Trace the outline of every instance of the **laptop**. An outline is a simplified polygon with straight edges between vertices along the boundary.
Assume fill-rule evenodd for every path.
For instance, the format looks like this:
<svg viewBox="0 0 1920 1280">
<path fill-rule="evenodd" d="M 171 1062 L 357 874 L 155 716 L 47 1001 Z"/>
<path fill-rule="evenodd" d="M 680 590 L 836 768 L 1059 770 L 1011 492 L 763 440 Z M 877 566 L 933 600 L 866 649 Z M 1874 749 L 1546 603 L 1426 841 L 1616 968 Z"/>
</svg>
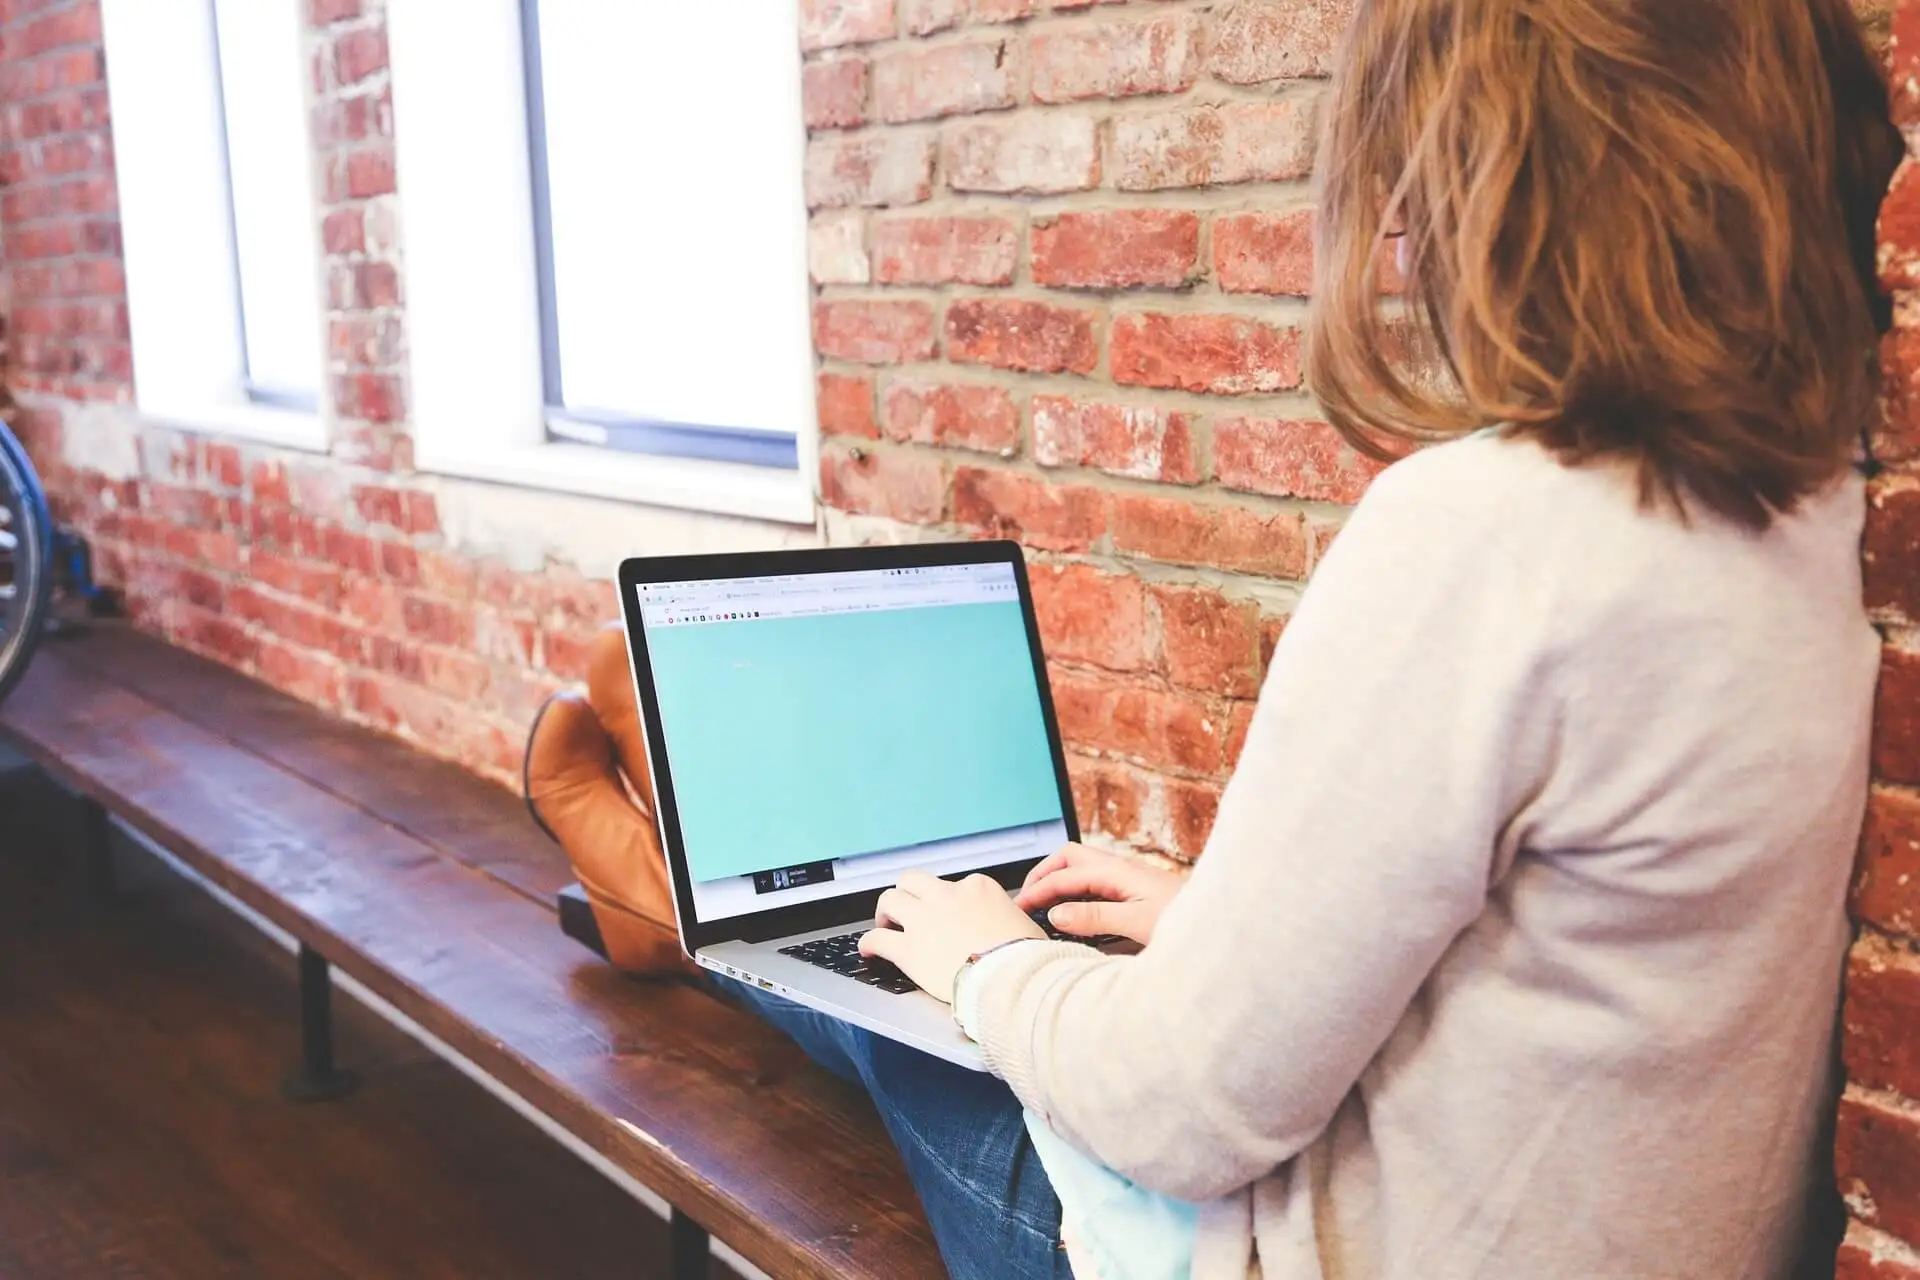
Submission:
<svg viewBox="0 0 1920 1280">
<path fill-rule="evenodd" d="M 1034 864 L 1079 836 L 1022 553 L 1011 541 L 629 559 L 619 569 L 623 612 L 654 782 L 655 812 L 670 871 L 681 944 L 697 964 L 969 1068 L 985 1069 L 977 1047 L 958 1031 L 946 1005 L 920 991 L 892 965 L 859 957 L 856 939 L 873 925 L 876 898 L 909 868 L 951 878 L 982 872 L 1014 891 Z"/>
</svg>

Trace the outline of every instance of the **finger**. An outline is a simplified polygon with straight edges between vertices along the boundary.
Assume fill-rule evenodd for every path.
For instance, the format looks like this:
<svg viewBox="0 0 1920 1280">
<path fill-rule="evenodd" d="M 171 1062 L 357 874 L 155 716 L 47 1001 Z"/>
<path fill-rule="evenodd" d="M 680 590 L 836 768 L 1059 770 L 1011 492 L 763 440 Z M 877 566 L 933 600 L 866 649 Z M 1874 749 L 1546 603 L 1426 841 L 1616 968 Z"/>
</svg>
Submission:
<svg viewBox="0 0 1920 1280">
<path fill-rule="evenodd" d="M 909 870 L 902 873 L 895 886 L 897 890 L 918 898 L 936 897 L 949 889 L 948 884 L 939 878 L 927 872 L 919 870 Z"/>
<path fill-rule="evenodd" d="M 1029 886 L 1048 875 L 1069 865 L 1074 854 L 1081 846 L 1070 844 L 1044 858 L 1031 869 L 1025 879 L 1024 884 Z"/>
<path fill-rule="evenodd" d="M 903 929 L 913 928 L 919 922 L 924 921 L 928 903 L 923 900 L 896 887 L 883 892 L 876 901 L 876 921 L 882 925 L 896 925 Z"/>
<path fill-rule="evenodd" d="M 1018 897 L 1019 905 L 1026 910 L 1034 910 L 1069 898 L 1086 897 L 1122 899 L 1133 896 L 1124 880 L 1107 867 L 1067 867 L 1023 888 Z"/>
<path fill-rule="evenodd" d="M 876 957 L 899 965 L 909 945 L 906 935 L 898 930 L 880 928 L 869 931 L 861 937 L 858 946 L 860 954 L 870 958 Z"/>
<path fill-rule="evenodd" d="M 1063 933 L 1078 937 L 1093 937 L 1105 935 L 1118 935 L 1145 941 L 1142 935 L 1147 921 L 1144 904 L 1129 902 L 1077 902 L 1058 905 L 1048 913 L 1048 920 Z"/>
</svg>

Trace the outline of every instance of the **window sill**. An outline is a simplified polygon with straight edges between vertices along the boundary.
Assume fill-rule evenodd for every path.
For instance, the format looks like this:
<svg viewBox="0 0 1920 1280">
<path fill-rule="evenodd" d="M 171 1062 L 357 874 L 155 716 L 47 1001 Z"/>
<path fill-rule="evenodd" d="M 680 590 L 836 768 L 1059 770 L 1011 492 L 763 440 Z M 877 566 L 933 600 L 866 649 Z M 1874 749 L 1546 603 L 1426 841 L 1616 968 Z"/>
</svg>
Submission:
<svg viewBox="0 0 1920 1280">
<path fill-rule="evenodd" d="M 554 442 L 449 451 L 420 450 L 415 461 L 421 471 L 634 503 L 809 526 L 816 522 L 814 496 L 804 473 L 701 460 L 632 454 L 586 446 Z"/>
<path fill-rule="evenodd" d="M 251 403 L 209 405 L 190 410 L 152 409 L 142 407 L 139 411 L 143 419 L 177 430 L 199 434 L 208 434 L 317 453 L 327 453 L 329 445 L 326 423 L 319 413 L 275 408 Z"/>
</svg>

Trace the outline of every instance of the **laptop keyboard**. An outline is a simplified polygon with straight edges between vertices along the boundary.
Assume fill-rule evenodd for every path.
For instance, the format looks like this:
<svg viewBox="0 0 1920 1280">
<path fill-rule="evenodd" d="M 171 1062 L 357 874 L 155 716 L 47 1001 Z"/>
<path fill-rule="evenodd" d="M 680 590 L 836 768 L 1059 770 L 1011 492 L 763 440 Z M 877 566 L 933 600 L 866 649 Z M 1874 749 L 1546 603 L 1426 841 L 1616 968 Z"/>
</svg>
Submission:
<svg viewBox="0 0 1920 1280">
<path fill-rule="evenodd" d="M 901 994 L 917 990 L 917 985 L 896 966 L 882 959 L 863 957 L 858 951 L 858 942 L 865 929 L 780 948 L 780 953 L 844 975 L 887 992 Z M 1097 945 L 1117 939 L 1089 939 L 1063 933 L 1052 926 L 1043 909 L 1030 913 L 1030 917 L 1052 940 L 1082 942 Z"/>
</svg>

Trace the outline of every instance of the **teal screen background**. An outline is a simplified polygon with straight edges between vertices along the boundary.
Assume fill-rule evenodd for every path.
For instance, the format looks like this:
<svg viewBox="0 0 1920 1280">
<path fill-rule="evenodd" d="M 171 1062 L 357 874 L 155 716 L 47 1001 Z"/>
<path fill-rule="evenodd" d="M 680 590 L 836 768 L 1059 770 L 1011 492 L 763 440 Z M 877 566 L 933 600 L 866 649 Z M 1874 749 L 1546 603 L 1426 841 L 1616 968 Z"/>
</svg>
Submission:
<svg viewBox="0 0 1920 1280">
<path fill-rule="evenodd" d="M 705 881 L 1063 818 L 1022 610 L 1018 603 L 990 602 L 647 629 L 647 641 L 688 864 L 693 880 Z"/>
</svg>

